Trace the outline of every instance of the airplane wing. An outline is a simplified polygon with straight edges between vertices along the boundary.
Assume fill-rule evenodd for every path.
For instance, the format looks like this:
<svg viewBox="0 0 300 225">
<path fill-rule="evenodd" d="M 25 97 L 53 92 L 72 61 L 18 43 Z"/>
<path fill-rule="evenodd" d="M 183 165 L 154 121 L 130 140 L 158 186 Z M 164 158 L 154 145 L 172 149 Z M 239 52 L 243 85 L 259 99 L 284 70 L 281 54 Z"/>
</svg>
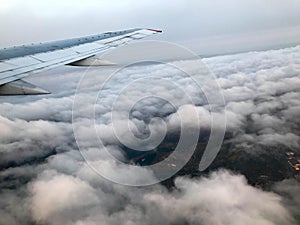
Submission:
<svg viewBox="0 0 300 225">
<path fill-rule="evenodd" d="M 101 34 L 84 37 L 38 44 L 8 48 L 0 50 L 0 95 L 21 95 L 44 94 L 48 94 L 49 92 L 35 86 L 21 79 L 32 74 L 63 65 L 88 66 L 99 66 L 110 65 L 112 63 L 95 58 L 95 55 L 110 49 L 126 44 L 131 41 L 141 39 L 150 35 L 162 32 L 161 30 L 147 29 L 141 28 L 112 32 L 108 32 Z"/>
</svg>

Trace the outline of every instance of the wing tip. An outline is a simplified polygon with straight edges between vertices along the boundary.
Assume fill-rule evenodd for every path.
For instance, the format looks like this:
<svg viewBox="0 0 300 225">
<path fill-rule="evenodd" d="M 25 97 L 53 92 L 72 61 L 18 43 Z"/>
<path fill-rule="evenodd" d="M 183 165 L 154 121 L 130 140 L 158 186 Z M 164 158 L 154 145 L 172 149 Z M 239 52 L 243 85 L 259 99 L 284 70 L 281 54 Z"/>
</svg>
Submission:
<svg viewBox="0 0 300 225">
<path fill-rule="evenodd" d="M 154 29 L 146 28 L 147 30 L 152 31 L 158 33 L 162 33 L 163 31 L 162 30 Z"/>
</svg>

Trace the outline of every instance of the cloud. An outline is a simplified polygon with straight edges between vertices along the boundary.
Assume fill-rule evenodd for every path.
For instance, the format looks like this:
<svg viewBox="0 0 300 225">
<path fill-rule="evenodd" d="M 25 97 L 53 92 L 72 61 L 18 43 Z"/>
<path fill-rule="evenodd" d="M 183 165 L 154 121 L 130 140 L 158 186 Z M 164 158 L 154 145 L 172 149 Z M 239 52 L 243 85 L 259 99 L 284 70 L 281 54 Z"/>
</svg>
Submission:
<svg viewBox="0 0 300 225">
<path fill-rule="evenodd" d="M 114 156 L 121 161 L 128 160 L 124 147 L 117 138 L 112 123 L 110 111 L 119 94 L 127 85 L 139 79 L 147 77 L 149 82 L 136 82 L 125 93 L 114 109 L 116 118 L 124 124 L 131 123 L 132 129 L 140 139 L 146 139 L 152 133 L 159 134 L 165 127 L 168 134 L 178 133 L 181 123 L 179 112 L 184 118 L 184 122 L 190 129 L 200 127 L 206 131 L 210 130 L 212 112 L 217 122 L 222 117 L 222 110 L 211 112 L 206 98 L 193 82 L 174 68 L 164 65 L 146 65 L 131 67 L 122 71 L 105 85 L 100 98 L 94 103 L 107 71 L 91 70 L 87 77 L 83 94 L 76 96 L 79 100 L 72 125 L 72 115 L 73 91 L 65 91 L 75 89 L 79 74 L 75 71 L 63 71 L 63 74 L 39 77 L 40 85 L 56 87 L 58 94 L 51 95 L 46 98 L 42 96 L 1 99 L 0 134 L 1 145 L 0 176 L 1 184 L 0 199 L 0 224 L 30 224 L 35 223 L 60 224 L 140 224 L 294 224 L 298 214 L 297 185 L 290 181 L 284 181 L 276 184 L 269 192 L 250 186 L 243 175 L 233 174 L 225 170 L 210 173 L 208 177 L 188 178 L 176 178 L 174 189 L 168 190 L 161 184 L 145 187 L 131 187 L 114 184 L 101 177 L 87 165 L 77 146 L 73 131 L 73 124 L 80 137 L 80 147 L 92 158 L 91 162 L 103 162 L 101 169 L 110 175 L 128 181 L 141 181 L 153 178 L 153 173 L 145 168 L 130 170 L 104 153 L 104 147 Z M 262 154 L 272 157 L 284 156 L 287 151 L 299 152 L 299 125 L 298 117 L 300 108 L 299 93 L 299 66 L 300 47 L 262 52 L 256 52 L 214 57 L 203 60 L 214 73 L 223 91 L 226 103 L 227 133 L 231 135 L 225 141 L 230 144 L 227 152 L 249 153 L 249 159 L 257 159 Z M 196 65 L 199 60 L 175 62 L 193 74 L 199 73 Z M 125 139 L 130 135 L 126 126 L 121 126 L 121 133 Z M 143 96 L 149 95 L 136 103 L 130 96 Z M 195 111 L 199 119 L 199 123 L 191 116 L 190 111 Z M 210 90 L 209 82 L 204 82 L 206 90 Z M 60 83 L 55 82 L 55 77 L 60 77 Z M 104 145 L 99 148 L 99 137 Z M 98 133 L 91 131 L 95 128 L 94 119 Z M 151 97 L 158 94 L 164 98 Z M 126 111 L 134 103 L 133 107 Z"/>
<path fill-rule="evenodd" d="M 286 179 L 281 182 L 278 183 L 274 186 L 273 190 L 277 193 L 283 196 L 284 196 L 283 201 L 286 206 L 295 216 L 299 220 L 300 215 L 299 211 L 300 203 L 300 199 L 299 195 L 300 187 L 299 183 L 298 183 L 294 180 L 290 179 Z"/>
<path fill-rule="evenodd" d="M 273 51 L 261 52 L 253 52 L 227 56 L 223 57 L 210 58 L 205 60 L 218 77 L 219 85 L 224 89 L 224 94 L 226 102 L 226 108 L 228 113 L 233 115 L 233 121 L 227 121 L 229 126 L 235 121 L 240 121 L 233 131 L 239 132 L 235 139 L 236 143 L 240 143 L 245 142 L 254 149 L 261 144 L 267 146 L 284 145 L 286 148 L 297 152 L 299 148 L 299 122 L 291 117 L 298 112 L 299 100 L 299 69 L 298 62 L 293 58 L 299 54 L 299 46 L 296 47 Z"/>
<path fill-rule="evenodd" d="M 91 187 L 87 182 L 71 176 L 54 174 L 49 177 L 49 174 L 45 175 L 48 178 L 36 181 L 30 186 L 33 216 L 34 220 L 50 224 L 72 223 L 77 224 L 154 224 L 180 224 L 184 223 L 191 224 L 259 224 L 292 224 L 293 220 L 290 215 L 281 202 L 281 197 L 273 193 L 264 192 L 248 185 L 244 177 L 231 174 L 225 171 L 220 171 L 212 174 L 209 177 L 198 180 L 192 180 L 185 178 L 178 178 L 175 183 L 177 190 L 171 193 L 160 187 L 155 187 L 143 189 L 118 186 L 113 186 L 112 190 L 105 190 L 104 185 L 96 188 Z"/>
<path fill-rule="evenodd" d="M 32 195 L 32 213 L 33 217 L 37 222 L 52 221 L 61 221 L 60 225 L 66 220 L 68 221 L 67 217 L 61 215 L 66 214 L 70 214 L 68 217 L 78 216 L 78 213 L 82 213 L 81 210 L 82 208 L 94 206 L 99 204 L 99 200 L 94 189 L 87 183 L 77 178 L 71 176 L 61 175 L 57 175 L 48 180 L 43 181 L 43 180 L 34 182 L 30 188 Z"/>
<path fill-rule="evenodd" d="M 0 139 L 1 141 L 1 148 L 0 152 L 1 156 L 0 164 L 2 169 L 7 167 L 25 164 L 35 159 L 46 157 L 56 152 L 69 150 L 68 144 L 70 144 L 70 126 L 63 123 L 54 123 L 50 121 L 40 120 L 28 122 L 20 119 L 10 120 L 1 116 L 0 115 L 1 133 Z"/>
<path fill-rule="evenodd" d="M 292 221 L 288 212 L 281 203 L 280 197 L 272 193 L 263 192 L 248 185 L 244 177 L 231 174 L 225 171 L 219 171 L 219 172 L 211 174 L 209 178 L 204 178 L 195 181 L 184 178 L 178 178 L 175 183 L 177 188 L 181 191 L 177 193 L 165 194 L 147 194 L 146 197 L 149 201 L 154 203 L 162 215 L 167 215 L 170 224 L 180 224 L 184 223 L 191 224 L 267 224 L 288 224 Z"/>
</svg>

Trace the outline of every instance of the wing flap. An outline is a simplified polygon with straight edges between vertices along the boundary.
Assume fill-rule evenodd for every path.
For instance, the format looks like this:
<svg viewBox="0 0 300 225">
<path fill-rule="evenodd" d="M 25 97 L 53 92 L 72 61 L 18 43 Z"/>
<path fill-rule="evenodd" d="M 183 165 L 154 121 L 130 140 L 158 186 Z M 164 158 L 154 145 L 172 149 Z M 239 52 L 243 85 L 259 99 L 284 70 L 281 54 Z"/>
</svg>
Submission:
<svg viewBox="0 0 300 225">
<path fill-rule="evenodd" d="M 95 43 L 90 43 L 86 44 L 73 47 L 72 46 L 72 51 L 74 51 L 78 53 L 84 53 L 88 51 L 91 51 L 96 49 L 100 49 L 106 46 L 102 45 L 104 44 L 97 43 L 93 42 Z"/>
<path fill-rule="evenodd" d="M 77 53 L 68 49 L 64 49 L 66 50 L 59 50 L 51 52 L 41 53 L 30 56 L 34 58 L 43 62 L 47 62 L 58 59 L 70 57 L 76 55 Z"/>
<path fill-rule="evenodd" d="M 7 62 L 0 62 L 0 71 L 2 72 L 16 68 L 15 67 L 15 65 L 13 65 L 6 61 Z"/>
</svg>

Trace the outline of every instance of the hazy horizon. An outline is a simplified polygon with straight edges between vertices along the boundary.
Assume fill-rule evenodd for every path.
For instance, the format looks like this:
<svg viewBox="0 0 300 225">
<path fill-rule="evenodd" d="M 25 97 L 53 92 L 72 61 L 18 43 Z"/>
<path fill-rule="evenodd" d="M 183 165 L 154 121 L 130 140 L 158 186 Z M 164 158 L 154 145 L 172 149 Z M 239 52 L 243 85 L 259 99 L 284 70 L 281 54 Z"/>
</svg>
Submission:
<svg viewBox="0 0 300 225">
<path fill-rule="evenodd" d="M 288 46 L 300 42 L 300 2 L 296 0 L 288 0 L 283 2 L 279 0 L 268 1 L 250 1 L 226 0 L 221 3 L 216 1 L 188 1 L 178 0 L 170 2 L 152 1 L 137 2 L 132 0 L 120 1 L 98 1 L 94 0 L 86 1 L 44 1 L 30 0 L 25 2 L 21 0 L 3 0 L 0 6 L 0 25 L 1 29 L 0 48 L 11 47 L 15 45 L 19 45 L 51 41 L 83 36 L 110 31 L 141 27 L 162 29 L 164 32 L 156 37 L 151 37 L 151 39 L 174 42 L 183 45 L 200 54 L 218 54 L 270 48 L 274 46 Z"/>
</svg>

